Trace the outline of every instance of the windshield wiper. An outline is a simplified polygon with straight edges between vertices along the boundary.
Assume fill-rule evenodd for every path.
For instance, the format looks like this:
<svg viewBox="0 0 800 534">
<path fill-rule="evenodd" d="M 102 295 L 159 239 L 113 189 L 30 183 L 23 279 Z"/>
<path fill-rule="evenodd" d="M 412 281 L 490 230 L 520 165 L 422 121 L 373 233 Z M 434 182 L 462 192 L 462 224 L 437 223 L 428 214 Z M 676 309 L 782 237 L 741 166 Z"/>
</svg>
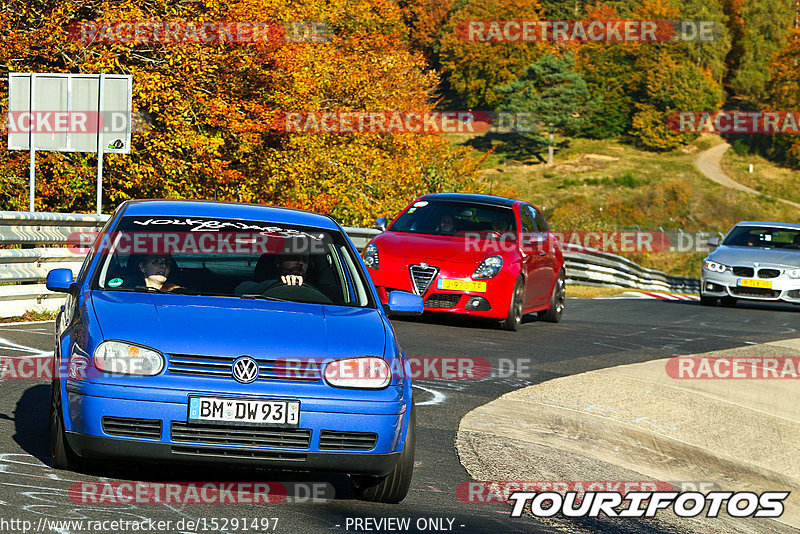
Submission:
<svg viewBox="0 0 800 534">
<path fill-rule="evenodd" d="M 151 292 L 163 294 L 181 295 L 200 296 L 211 296 L 228 297 L 232 295 L 218 293 L 202 292 L 181 287 L 168 291 L 152 287 L 137 286 L 136 288 L 128 290 L 130 291 L 139 292 Z"/>
<path fill-rule="evenodd" d="M 244 294 L 239 297 L 245 299 L 249 299 L 268 300 L 272 301 L 291 302 L 295 302 L 289 300 L 270 296 L 266 296 L 261 294 Z"/>
</svg>

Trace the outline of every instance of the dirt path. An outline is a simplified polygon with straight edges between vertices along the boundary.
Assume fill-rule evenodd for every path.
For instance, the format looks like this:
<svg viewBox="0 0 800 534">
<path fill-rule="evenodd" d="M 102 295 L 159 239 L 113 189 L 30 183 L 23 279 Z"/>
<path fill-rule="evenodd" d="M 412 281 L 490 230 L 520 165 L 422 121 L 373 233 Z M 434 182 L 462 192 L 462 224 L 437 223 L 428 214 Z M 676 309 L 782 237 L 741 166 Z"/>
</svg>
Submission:
<svg viewBox="0 0 800 534">
<path fill-rule="evenodd" d="M 729 149 L 731 145 L 724 143 L 713 147 L 700 153 L 695 161 L 696 168 L 705 176 L 709 179 L 721 185 L 747 193 L 755 195 L 760 195 L 761 193 L 753 189 L 736 182 L 724 173 L 720 164 L 724 153 Z M 800 209 L 800 204 L 785 199 L 779 198 L 769 195 L 764 195 L 772 199 L 794 207 Z"/>
</svg>

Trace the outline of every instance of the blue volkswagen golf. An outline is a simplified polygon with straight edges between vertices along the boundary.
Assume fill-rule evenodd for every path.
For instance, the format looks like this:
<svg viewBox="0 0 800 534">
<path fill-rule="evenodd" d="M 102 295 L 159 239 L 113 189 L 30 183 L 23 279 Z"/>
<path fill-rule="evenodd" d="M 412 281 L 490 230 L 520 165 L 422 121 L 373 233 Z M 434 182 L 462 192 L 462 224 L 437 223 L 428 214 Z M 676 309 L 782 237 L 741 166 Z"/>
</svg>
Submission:
<svg viewBox="0 0 800 534">
<path fill-rule="evenodd" d="M 341 226 L 330 217 L 285 208 L 199 201 L 142 200 L 123 203 L 97 236 L 75 281 L 69 269 L 55 269 L 47 275 L 47 288 L 68 294 L 56 323 L 55 372 L 51 390 L 50 445 L 54 467 L 75 470 L 87 459 L 128 458 L 170 462 L 230 463 L 284 469 L 337 471 L 349 474 L 359 498 L 380 502 L 400 502 L 408 492 L 414 464 L 415 415 L 406 358 L 387 317 L 422 313 L 423 303 L 417 295 L 393 291 L 386 306 L 381 304 L 361 258 Z"/>
</svg>

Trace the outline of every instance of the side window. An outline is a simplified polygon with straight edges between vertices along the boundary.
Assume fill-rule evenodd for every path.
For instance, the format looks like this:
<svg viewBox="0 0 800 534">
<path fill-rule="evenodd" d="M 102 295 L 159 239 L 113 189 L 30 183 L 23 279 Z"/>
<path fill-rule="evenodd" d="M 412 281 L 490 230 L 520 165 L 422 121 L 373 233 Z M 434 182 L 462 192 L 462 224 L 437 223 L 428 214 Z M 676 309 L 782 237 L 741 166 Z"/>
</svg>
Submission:
<svg viewBox="0 0 800 534">
<path fill-rule="evenodd" d="M 520 214 L 521 226 L 524 237 L 536 231 L 536 227 L 534 219 L 528 206 L 524 205 L 520 207 Z"/>
<path fill-rule="evenodd" d="M 534 215 L 535 221 L 538 231 L 543 232 L 548 232 L 549 230 L 547 223 L 544 217 L 541 213 L 534 209 L 530 208 Z"/>
</svg>

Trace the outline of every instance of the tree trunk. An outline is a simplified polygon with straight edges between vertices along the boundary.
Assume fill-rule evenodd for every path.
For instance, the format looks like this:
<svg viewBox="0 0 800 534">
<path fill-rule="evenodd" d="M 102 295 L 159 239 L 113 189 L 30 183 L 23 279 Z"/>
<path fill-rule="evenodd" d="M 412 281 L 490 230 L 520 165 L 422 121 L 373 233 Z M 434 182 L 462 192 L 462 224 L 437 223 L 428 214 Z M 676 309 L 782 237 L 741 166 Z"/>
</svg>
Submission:
<svg viewBox="0 0 800 534">
<path fill-rule="evenodd" d="M 550 142 L 548 146 L 548 156 L 547 165 L 552 165 L 554 162 L 554 135 L 551 131 L 549 135 Z"/>
</svg>

